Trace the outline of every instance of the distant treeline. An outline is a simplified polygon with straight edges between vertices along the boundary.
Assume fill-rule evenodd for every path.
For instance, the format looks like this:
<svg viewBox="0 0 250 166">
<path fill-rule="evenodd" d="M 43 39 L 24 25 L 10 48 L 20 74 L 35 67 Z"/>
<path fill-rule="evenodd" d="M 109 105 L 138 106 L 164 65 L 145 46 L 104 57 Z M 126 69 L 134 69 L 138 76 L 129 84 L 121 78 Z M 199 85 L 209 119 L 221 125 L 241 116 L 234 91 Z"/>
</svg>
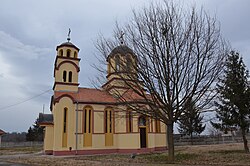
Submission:
<svg viewBox="0 0 250 166">
<path fill-rule="evenodd" d="M 14 132 L 10 133 L 7 133 L 2 136 L 2 142 L 22 142 L 26 141 L 26 134 L 28 133 L 24 132 L 20 133 Z"/>
</svg>

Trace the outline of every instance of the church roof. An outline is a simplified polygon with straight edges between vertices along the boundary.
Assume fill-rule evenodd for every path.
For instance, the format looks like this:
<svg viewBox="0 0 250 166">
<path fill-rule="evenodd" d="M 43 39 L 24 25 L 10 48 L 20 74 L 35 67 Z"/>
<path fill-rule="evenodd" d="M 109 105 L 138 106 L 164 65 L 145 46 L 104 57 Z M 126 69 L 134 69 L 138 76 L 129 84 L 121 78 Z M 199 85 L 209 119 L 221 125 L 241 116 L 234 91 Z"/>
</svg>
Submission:
<svg viewBox="0 0 250 166">
<path fill-rule="evenodd" d="M 107 58 L 107 60 L 111 57 L 116 55 L 119 54 L 124 55 L 129 54 L 134 55 L 134 54 L 133 50 L 128 47 L 129 46 L 124 45 L 120 45 L 116 47 L 111 51 L 111 52 Z"/>
<path fill-rule="evenodd" d="M 92 88 L 79 88 L 79 89 L 77 93 L 73 92 L 61 91 L 55 91 L 54 96 L 54 102 L 55 102 L 59 101 L 62 97 L 66 96 L 70 97 L 73 101 L 74 102 L 84 103 L 93 104 L 117 104 L 126 101 L 128 102 L 133 101 L 133 102 L 138 101 L 143 101 L 143 97 L 140 96 L 134 92 L 128 91 L 125 92 L 120 98 L 116 98 L 114 97 L 106 91 L 104 90 Z"/>
<path fill-rule="evenodd" d="M 79 52 L 80 49 L 72 43 L 68 41 L 66 42 L 65 42 L 60 45 L 56 47 L 56 50 L 59 50 L 57 49 L 64 46 L 68 47 L 71 47 L 77 49 Z"/>
<path fill-rule="evenodd" d="M 6 133 L 4 131 L 0 129 L 0 135 L 2 135 Z"/>
<path fill-rule="evenodd" d="M 132 54 L 134 54 L 132 48 L 131 50 L 128 46 L 124 45 L 122 45 L 115 47 L 111 52 L 111 54 L 115 54 L 119 53 L 123 55 L 125 55 L 129 53 Z"/>
<path fill-rule="evenodd" d="M 111 95 L 105 91 L 103 90 L 92 88 L 79 88 L 78 92 L 76 93 L 72 92 L 60 91 L 55 91 L 54 97 L 56 102 L 58 100 L 62 97 L 65 96 L 69 96 L 74 102 L 91 103 L 112 103 L 116 102 L 116 99 Z"/>
<path fill-rule="evenodd" d="M 111 103 L 116 102 L 116 99 L 111 95 L 105 91 L 103 90 L 97 89 L 83 88 L 79 88 L 79 92 L 77 98 L 78 101 L 81 102 L 94 102 L 99 103 L 97 102 L 106 103 Z"/>
</svg>

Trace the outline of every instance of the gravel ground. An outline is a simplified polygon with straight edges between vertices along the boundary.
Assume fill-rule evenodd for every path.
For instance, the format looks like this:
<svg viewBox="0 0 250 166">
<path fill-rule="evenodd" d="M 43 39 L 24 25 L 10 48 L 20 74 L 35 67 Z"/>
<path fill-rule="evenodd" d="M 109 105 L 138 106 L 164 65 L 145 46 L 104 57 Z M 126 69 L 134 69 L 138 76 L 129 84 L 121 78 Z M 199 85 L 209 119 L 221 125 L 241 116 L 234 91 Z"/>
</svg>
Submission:
<svg viewBox="0 0 250 166">
<path fill-rule="evenodd" d="M 0 155 L 0 165 L 9 165 L 13 166 L 15 165 L 10 163 L 14 163 L 17 164 L 14 166 L 25 166 L 29 165 L 40 166 L 56 166 L 67 165 L 71 166 L 86 165 L 100 166 L 98 165 L 111 166 L 148 166 L 152 165 L 169 166 L 187 166 L 185 165 L 194 166 L 250 166 L 250 154 L 245 154 L 243 150 L 243 144 L 220 144 L 220 145 L 180 146 L 175 147 L 176 159 L 175 164 L 167 164 L 167 152 L 159 153 L 137 155 L 133 160 L 130 155 L 113 154 L 105 155 L 79 156 L 52 156 L 44 155 L 40 152 L 25 154 L 22 152 L 14 151 L 14 153 L 11 152 L 7 155 Z"/>
</svg>

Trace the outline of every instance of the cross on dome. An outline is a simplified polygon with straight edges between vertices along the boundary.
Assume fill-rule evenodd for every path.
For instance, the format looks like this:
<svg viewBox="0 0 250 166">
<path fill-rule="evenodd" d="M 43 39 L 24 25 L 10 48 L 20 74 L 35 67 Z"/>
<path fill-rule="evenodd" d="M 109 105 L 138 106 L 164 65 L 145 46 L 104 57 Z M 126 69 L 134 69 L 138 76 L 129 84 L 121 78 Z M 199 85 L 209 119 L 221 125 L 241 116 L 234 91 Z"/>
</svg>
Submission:
<svg viewBox="0 0 250 166">
<path fill-rule="evenodd" d="M 70 41 L 70 37 L 71 29 L 69 28 L 67 40 L 68 40 L 68 43 Z"/>
<path fill-rule="evenodd" d="M 125 34 L 122 30 L 119 38 L 121 45 L 125 44 L 124 43 L 124 36 Z"/>
</svg>

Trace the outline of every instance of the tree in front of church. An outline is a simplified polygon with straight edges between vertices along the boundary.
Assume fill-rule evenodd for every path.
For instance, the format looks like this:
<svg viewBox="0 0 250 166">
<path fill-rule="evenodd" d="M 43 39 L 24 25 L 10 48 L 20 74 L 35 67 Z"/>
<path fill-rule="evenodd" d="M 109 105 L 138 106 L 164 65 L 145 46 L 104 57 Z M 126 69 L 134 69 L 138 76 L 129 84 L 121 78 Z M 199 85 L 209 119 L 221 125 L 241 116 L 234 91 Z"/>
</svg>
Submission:
<svg viewBox="0 0 250 166">
<path fill-rule="evenodd" d="M 239 127 L 241 131 L 244 145 L 245 152 L 249 153 L 248 142 L 246 136 L 246 134 L 249 129 L 250 121 L 249 122 L 250 116 L 250 93 L 249 74 L 243 61 L 242 56 L 241 58 L 238 52 L 232 51 L 227 58 L 225 72 L 224 77 L 221 79 L 219 84 L 217 85 L 219 94 L 220 94 L 218 101 L 216 104 L 217 108 L 216 113 L 217 118 L 222 122 L 220 123 L 213 123 L 214 126 L 221 129 L 228 130 L 233 127 Z"/>
<path fill-rule="evenodd" d="M 38 118 L 33 125 L 32 127 L 29 127 L 28 132 L 26 135 L 26 141 L 43 141 L 44 134 L 43 129 L 44 131 L 44 127 L 39 126 L 38 122 Z"/>
<path fill-rule="evenodd" d="M 112 50 L 118 44 L 121 31 L 125 32 L 124 38 L 122 34 L 120 38 L 124 39 L 121 43 L 133 49 L 133 52 L 136 57 L 136 62 L 133 67 L 136 71 L 136 75 L 126 75 L 126 65 L 123 65 L 126 61 L 111 66 L 114 70 L 119 69 L 117 76 L 126 83 L 126 86 L 130 88 L 136 95 L 127 95 L 123 99 L 124 93 L 114 95 L 135 112 L 162 121 L 167 127 L 167 136 L 168 160 L 174 161 L 174 146 L 173 129 L 174 123 L 178 121 L 185 109 L 185 104 L 188 100 L 192 99 L 196 106 L 203 110 L 208 109 L 216 94 L 214 85 L 222 74 L 223 66 L 227 52 L 227 45 L 221 35 L 219 27 L 216 18 L 210 16 L 202 9 L 198 11 L 194 8 L 184 10 L 177 5 L 172 1 L 166 0 L 160 3 L 153 3 L 147 8 L 143 8 L 140 12 L 134 11 L 133 16 L 129 23 L 121 27 L 118 24 L 115 30 L 115 39 L 110 40 L 102 37 L 97 41 L 97 47 L 101 55 L 100 59 L 102 64 L 106 66 L 108 62 L 106 61 L 109 54 Z M 98 71 L 104 71 L 102 75 L 106 75 L 106 70 L 99 68 Z M 137 100 L 134 96 L 139 96 L 141 100 Z M 137 102 L 129 102 L 131 101 L 139 101 Z"/>
<path fill-rule="evenodd" d="M 205 129 L 206 125 L 203 125 L 202 120 L 203 120 L 203 116 L 200 115 L 200 111 L 199 110 L 195 105 L 193 101 L 188 102 L 190 103 L 186 103 L 185 109 L 180 117 L 179 121 L 177 122 L 179 126 L 178 129 L 178 131 L 182 134 L 189 135 L 191 140 L 191 144 L 193 144 L 193 136 L 196 134 L 201 134 Z"/>
</svg>

